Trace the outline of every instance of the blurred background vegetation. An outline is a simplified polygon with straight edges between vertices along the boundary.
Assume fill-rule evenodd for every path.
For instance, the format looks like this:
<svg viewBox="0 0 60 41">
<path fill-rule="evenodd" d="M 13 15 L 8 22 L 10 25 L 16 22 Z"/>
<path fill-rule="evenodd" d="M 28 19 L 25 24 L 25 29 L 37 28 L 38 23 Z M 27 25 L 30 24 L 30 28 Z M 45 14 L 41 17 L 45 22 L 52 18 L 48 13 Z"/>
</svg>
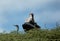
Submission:
<svg viewBox="0 0 60 41">
<path fill-rule="evenodd" d="M 4 33 L 6 32 L 0 33 L 0 41 L 60 41 L 60 26 L 56 26 L 55 28 L 48 30 L 50 29 L 36 29 L 36 28 L 28 31 L 26 32 L 18 32 L 18 33 L 17 35 L 16 31 L 12 31 L 9 33 Z"/>
</svg>

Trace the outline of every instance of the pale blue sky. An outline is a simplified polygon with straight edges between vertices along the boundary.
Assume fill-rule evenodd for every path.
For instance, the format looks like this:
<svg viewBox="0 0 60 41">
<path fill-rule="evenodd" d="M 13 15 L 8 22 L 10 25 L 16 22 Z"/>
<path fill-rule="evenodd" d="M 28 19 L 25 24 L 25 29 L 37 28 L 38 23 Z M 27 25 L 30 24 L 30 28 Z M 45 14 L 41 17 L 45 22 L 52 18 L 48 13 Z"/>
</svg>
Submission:
<svg viewBox="0 0 60 41">
<path fill-rule="evenodd" d="M 42 27 L 40 28 L 45 28 L 44 25 L 45 24 L 46 24 L 48 29 L 49 28 L 55 27 L 55 23 L 58 22 L 60 22 L 60 0 L 0 0 L 0 32 L 7 31 L 5 32 L 9 32 L 16 29 L 16 28 L 12 25 L 17 24 L 20 26 L 20 31 L 23 31 L 22 26 L 22 25 L 27 17 L 29 17 L 29 13 L 32 13 L 30 12 L 34 13 L 35 17 L 35 20 L 37 23 L 38 24 Z"/>
</svg>

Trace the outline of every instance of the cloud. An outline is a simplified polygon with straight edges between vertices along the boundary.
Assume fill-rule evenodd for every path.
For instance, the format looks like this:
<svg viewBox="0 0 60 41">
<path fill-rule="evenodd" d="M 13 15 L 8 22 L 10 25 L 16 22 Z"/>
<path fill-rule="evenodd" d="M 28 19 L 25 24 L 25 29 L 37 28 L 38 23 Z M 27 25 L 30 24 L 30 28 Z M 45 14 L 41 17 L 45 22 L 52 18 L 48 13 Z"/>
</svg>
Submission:
<svg viewBox="0 0 60 41">
<path fill-rule="evenodd" d="M 23 11 L 27 9 L 34 9 L 39 6 L 43 7 L 41 6 L 48 3 L 55 1 L 53 0 L 0 0 L 0 8 L 4 10 L 11 10 L 15 9 L 16 10 L 21 9 L 19 10 Z"/>
</svg>

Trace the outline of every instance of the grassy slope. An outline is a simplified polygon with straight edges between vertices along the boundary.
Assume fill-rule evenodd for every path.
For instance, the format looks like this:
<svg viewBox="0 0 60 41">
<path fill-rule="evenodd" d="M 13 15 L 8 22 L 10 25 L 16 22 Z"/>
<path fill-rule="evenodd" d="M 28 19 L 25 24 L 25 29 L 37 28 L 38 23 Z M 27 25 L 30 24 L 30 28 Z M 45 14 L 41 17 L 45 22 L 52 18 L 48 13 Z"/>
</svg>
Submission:
<svg viewBox="0 0 60 41">
<path fill-rule="evenodd" d="M 60 27 L 55 29 L 49 30 L 44 30 L 42 29 L 38 30 L 34 29 L 29 31 L 28 32 L 23 34 L 19 32 L 17 35 L 16 32 L 12 31 L 13 32 L 6 34 L 8 33 L 4 34 L 2 34 L 4 33 L 0 34 L 0 41 L 48 41 L 52 39 L 56 40 L 54 39 L 60 39 Z"/>
</svg>

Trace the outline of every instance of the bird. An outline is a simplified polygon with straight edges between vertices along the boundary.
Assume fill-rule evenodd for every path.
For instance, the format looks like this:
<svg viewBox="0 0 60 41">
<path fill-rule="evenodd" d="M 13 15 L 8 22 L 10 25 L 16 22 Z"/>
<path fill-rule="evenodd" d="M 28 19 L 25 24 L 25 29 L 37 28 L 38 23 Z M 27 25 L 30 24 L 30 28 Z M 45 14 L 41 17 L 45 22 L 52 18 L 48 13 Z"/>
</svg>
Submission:
<svg viewBox="0 0 60 41">
<path fill-rule="evenodd" d="M 39 29 L 40 28 L 39 24 L 38 26 L 34 19 L 34 14 L 32 13 L 30 13 L 28 18 L 26 19 L 24 24 L 22 24 L 22 26 L 25 32 L 35 28 L 35 27 Z"/>
<path fill-rule="evenodd" d="M 16 27 L 16 28 L 18 34 L 19 29 L 19 25 L 13 25 Z"/>
</svg>

